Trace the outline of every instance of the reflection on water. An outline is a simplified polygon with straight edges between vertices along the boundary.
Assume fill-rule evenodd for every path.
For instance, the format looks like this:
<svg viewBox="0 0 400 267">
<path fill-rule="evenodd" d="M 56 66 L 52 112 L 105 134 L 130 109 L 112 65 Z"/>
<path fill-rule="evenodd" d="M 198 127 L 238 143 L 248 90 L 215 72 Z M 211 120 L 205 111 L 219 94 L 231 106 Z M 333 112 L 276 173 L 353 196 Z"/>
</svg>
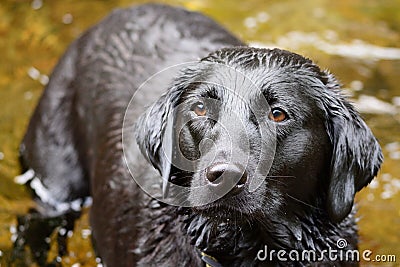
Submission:
<svg viewBox="0 0 400 267">
<path fill-rule="evenodd" d="M 361 40 L 353 40 L 349 43 L 340 43 L 337 39 L 337 33 L 331 30 L 326 32 L 322 38 L 316 33 L 290 32 L 277 39 L 277 45 L 284 47 L 295 49 L 298 49 L 304 46 L 308 45 L 329 55 L 336 55 L 349 58 L 369 60 L 400 60 L 400 49 L 398 48 L 375 46 L 377 45 L 370 44 Z"/>
<path fill-rule="evenodd" d="M 400 261 L 400 159 L 400 75 L 400 27 L 400 2 L 373 0 L 369 1 L 343 0 L 325 2 L 314 0 L 301 1 L 302 9 L 297 1 L 271 1 L 251 0 L 244 2 L 202 1 L 198 0 L 184 1 L 175 0 L 168 3 L 182 5 L 208 14 L 253 45 L 285 48 L 312 58 L 320 65 L 329 69 L 342 81 L 345 91 L 352 99 L 381 143 L 385 154 L 385 161 L 378 177 L 357 198 L 360 219 L 361 249 L 369 249 L 375 254 L 396 254 Z M 13 182 L 13 177 L 19 174 L 17 151 L 18 145 L 26 128 L 28 120 L 55 63 L 70 42 L 84 30 L 117 6 L 126 6 L 133 2 L 128 0 L 108 1 L 44 1 L 40 0 L 26 1 L 3 0 L 0 6 L 0 48 L 2 58 L 0 64 L 0 266 L 6 265 L 10 256 L 12 240 L 16 238 L 16 217 L 34 206 L 25 188 Z M 90 230 L 86 210 L 73 231 L 58 229 L 66 235 L 70 250 L 62 260 L 67 266 L 79 262 L 81 266 L 96 266 L 96 260 L 90 244 Z M 50 247 L 50 259 L 56 258 L 58 248 L 53 241 L 58 237 L 54 235 L 45 241 Z M 27 264 L 32 260 L 26 259 Z"/>
<path fill-rule="evenodd" d="M 396 106 L 378 99 L 377 97 L 360 94 L 357 99 L 353 100 L 354 104 L 359 112 L 363 113 L 378 114 L 386 114 L 396 116 L 394 115 L 398 114 L 399 110 Z"/>
</svg>

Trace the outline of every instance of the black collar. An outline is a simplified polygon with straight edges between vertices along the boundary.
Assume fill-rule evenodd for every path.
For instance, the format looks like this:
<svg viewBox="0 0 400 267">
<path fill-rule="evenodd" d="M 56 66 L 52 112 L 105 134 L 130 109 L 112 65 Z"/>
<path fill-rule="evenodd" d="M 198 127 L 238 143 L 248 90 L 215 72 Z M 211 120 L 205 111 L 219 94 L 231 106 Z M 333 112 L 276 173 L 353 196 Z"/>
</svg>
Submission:
<svg viewBox="0 0 400 267">
<path fill-rule="evenodd" d="M 201 259 L 206 265 L 206 267 L 223 267 L 215 258 L 198 249 L 198 252 Z"/>
</svg>

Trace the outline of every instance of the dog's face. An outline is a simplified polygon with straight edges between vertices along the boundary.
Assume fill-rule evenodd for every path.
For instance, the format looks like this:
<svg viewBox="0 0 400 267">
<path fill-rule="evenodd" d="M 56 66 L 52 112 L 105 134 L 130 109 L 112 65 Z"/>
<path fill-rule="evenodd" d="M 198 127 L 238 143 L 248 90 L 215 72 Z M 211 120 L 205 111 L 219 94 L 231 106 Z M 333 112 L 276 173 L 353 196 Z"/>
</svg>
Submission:
<svg viewBox="0 0 400 267">
<path fill-rule="evenodd" d="M 376 175 L 382 160 L 380 148 L 372 134 L 360 117 L 339 93 L 337 83 L 331 75 L 323 72 L 312 62 L 298 55 L 285 51 L 248 48 L 231 48 L 217 51 L 195 65 L 184 70 L 173 86 L 150 110 L 146 120 L 164 121 L 160 127 L 161 134 L 156 134 L 157 128 L 146 122 L 144 135 L 138 135 L 138 142 L 154 165 L 169 181 L 189 188 L 187 198 L 199 213 L 228 217 L 237 214 L 249 216 L 257 214 L 283 214 L 323 205 L 333 221 L 341 221 L 351 210 L 355 193 L 368 183 Z M 166 117 L 172 117 L 172 127 L 166 126 Z M 161 149 L 160 144 L 171 146 L 165 150 Z"/>
</svg>

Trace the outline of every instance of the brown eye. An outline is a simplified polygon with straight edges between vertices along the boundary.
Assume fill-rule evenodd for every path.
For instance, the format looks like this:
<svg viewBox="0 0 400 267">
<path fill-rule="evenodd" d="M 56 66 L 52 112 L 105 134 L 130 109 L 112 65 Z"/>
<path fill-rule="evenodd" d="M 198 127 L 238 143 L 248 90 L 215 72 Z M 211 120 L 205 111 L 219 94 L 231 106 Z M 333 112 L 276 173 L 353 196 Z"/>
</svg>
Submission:
<svg viewBox="0 0 400 267">
<path fill-rule="evenodd" d="M 274 121 L 275 122 L 281 122 L 287 119 L 287 115 L 282 109 L 278 108 L 273 108 L 275 109 L 272 109 L 268 116 L 270 120 Z"/>
<path fill-rule="evenodd" d="M 207 112 L 207 111 L 204 104 L 201 102 L 199 102 L 195 104 L 192 109 L 198 117 L 199 116 L 205 116 Z"/>
</svg>

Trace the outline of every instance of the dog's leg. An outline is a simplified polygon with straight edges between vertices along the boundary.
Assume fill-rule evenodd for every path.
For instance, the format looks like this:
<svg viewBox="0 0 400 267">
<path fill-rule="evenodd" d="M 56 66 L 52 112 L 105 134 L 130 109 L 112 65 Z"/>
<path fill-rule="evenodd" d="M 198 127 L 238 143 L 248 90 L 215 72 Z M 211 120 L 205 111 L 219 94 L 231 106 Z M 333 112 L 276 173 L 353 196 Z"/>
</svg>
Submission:
<svg viewBox="0 0 400 267">
<path fill-rule="evenodd" d="M 18 216 L 17 236 L 14 246 L 14 256 L 19 256 L 26 246 L 30 247 L 35 261 L 42 266 L 46 264 L 47 252 L 50 247 L 49 238 L 55 229 L 59 230 L 58 237 L 59 251 L 60 257 L 66 253 L 66 233 L 73 228 L 74 220 L 79 217 L 81 207 L 87 202 L 89 194 L 89 184 L 87 176 L 87 166 L 85 166 L 85 144 L 84 137 L 80 135 L 79 122 L 76 115 L 78 111 L 75 105 L 75 91 L 73 84 L 76 72 L 76 45 L 73 44 L 66 53 L 55 69 L 48 84 L 32 117 L 27 131 L 20 148 L 20 156 L 23 174 L 15 178 L 16 183 L 25 184 L 31 188 L 36 202 L 36 207 L 27 214 Z"/>
</svg>

